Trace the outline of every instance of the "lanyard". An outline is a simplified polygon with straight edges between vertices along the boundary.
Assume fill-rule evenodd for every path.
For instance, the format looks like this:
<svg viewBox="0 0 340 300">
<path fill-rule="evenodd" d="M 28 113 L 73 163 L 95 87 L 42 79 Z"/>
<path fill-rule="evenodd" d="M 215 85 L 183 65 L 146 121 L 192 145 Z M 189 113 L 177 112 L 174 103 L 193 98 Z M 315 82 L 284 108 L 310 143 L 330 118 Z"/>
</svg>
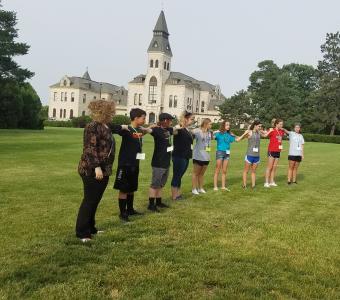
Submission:
<svg viewBox="0 0 340 300">
<path fill-rule="evenodd" d="M 201 129 L 202 135 L 202 139 L 203 143 L 207 146 L 210 146 L 211 140 L 211 135 L 209 131 L 208 130 L 204 133 Z"/>
<path fill-rule="evenodd" d="M 140 151 L 142 151 L 142 142 L 140 136 L 138 132 L 135 128 L 131 126 L 132 129 L 134 130 L 138 137 L 140 147 Z"/>
</svg>

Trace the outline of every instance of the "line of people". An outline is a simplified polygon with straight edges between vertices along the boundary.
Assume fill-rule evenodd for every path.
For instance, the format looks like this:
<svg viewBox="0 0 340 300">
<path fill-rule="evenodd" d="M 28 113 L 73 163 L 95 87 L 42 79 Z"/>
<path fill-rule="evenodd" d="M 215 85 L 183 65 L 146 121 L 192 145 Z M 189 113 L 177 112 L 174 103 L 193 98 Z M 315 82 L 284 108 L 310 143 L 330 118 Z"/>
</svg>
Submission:
<svg viewBox="0 0 340 300">
<path fill-rule="evenodd" d="M 233 134 L 230 129 L 230 123 L 226 121 L 221 122 L 219 130 L 212 132 L 211 128 L 212 124 L 211 119 L 204 119 L 198 128 L 194 128 L 194 115 L 189 112 L 183 112 L 178 125 L 172 127 L 173 116 L 166 113 L 160 113 L 158 124 L 145 128 L 146 111 L 136 108 L 130 111 L 131 125 L 112 125 L 111 121 L 115 113 L 115 106 L 113 102 L 99 100 L 89 103 L 89 108 L 93 121 L 84 128 L 83 151 L 78 167 L 78 172 L 82 178 L 84 189 L 84 196 L 78 214 L 76 225 L 76 236 L 84 242 L 90 241 L 93 235 L 99 232 L 95 225 L 95 216 L 98 205 L 108 184 L 109 178 L 112 174 L 112 167 L 115 155 L 115 140 L 112 134 L 119 134 L 122 138 L 114 187 L 118 192 L 119 217 L 122 221 L 128 222 L 130 216 L 143 214 L 134 209 L 134 194 L 138 189 L 139 168 L 140 160 L 145 160 L 147 155 L 143 151 L 143 135 L 152 134 L 154 141 L 154 149 L 151 162 L 152 170 L 152 176 L 149 191 L 149 199 L 148 210 L 158 212 L 160 208 L 169 207 L 162 200 L 162 191 L 168 180 L 170 166 L 172 159 L 173 173 L 171 184 L 171 193 L 173 201 L 183 199 L 181 190 L 182 178 L 188 168 L 190 159 L 193 158 L 192 187 L 192 194 L 197 195 L 206 192 L 204 188 L 204 175 L 210 162 L 210 156 L 212 139 L 217 141 L 216 157 L 216 165 L 214 175 L 214 191 L 218 190 L 218 180 L 221 173 L 221 190 L 230 191 L 226 185 L 226 177 L 231 151 L 231 144 L 247 138 L 248 142 L 243 173 L 243 188 L 247 188 L 247 175 L 251 170 L 251 187 L 255 189 L 256 179 L 256 170 L 260 160 L 260 147 L 261 137 L 268 137 L 269 141 L 265 188 L 277 186 L 275 179 L 276 169 L 282 148 L 282 139 L 284 135 L 289 135 L 290 146 L 289 158 L 288 184 L 296 183 L 298 166 L 303 158 L 303 149 L 304 141 L 300 131 L 300 126 L 296 125 L 294 131 L 288 131 L 284 129 L 282 120 L 278 119 L 273 121 L 273 127 L 266 131 L 262 129 L 262 124 L 257 120 L 239 137 Z"/>
</svg>

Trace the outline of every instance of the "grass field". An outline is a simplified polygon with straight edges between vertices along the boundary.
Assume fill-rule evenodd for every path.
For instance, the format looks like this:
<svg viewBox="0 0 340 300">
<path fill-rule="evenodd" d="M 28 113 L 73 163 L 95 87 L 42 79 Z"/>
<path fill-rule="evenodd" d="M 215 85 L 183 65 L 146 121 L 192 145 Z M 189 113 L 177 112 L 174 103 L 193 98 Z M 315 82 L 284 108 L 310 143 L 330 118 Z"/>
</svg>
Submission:
<svg viewBox="0 0 340 300">
<path fill-rule="evenodd" d="M 241 187 L 241 176 L 246 142 L 233 145 L 231 162 L 228 175 L 231 192 L 212 191 L 212 177 L 214 158 L 207 174 L 207 195 L 191 197 L 191 164 L 184 180 L 185 201 L 172 204 L 169 199 L 169 184 L 166 189 L 166 202 L 171 204 L 171 208 L 159 214 L 147 213 L 125 226 L 118 220 L 117 192 L 112 189 L 113 176 L 97 213 L 98 227 L 106 231 L 104 235 L 99 236 L 89 245 L 80 244 L 74 234 L 75 219 L 82 196 L 82 183 L 76 171 L 82 145 L 82 129 L 47 128 L 43 131 L 0 131 L 0 227 L 2 231 L 0 253 L 0 299 L 254 299 L 340 299 L 340 145 L 315 143 L 307 143 L 305 153 L 306 158 L 301 167 L 299 185 L 292 187 L 286 186 L 287 151 L 283 153 L 278 172 L 277 188 L 266 190 L 262 187 L 265 162 L 265 141 L 262 145 L 262 162 L 258 172 L 258 186 L 255 191 L 249 190 L 243 191 Z M 153 142 L 149 136 L 144 145 L 148 159 L 142 162 L 139 191 L 136 196 L 136 208 L 146 212 L 148 186 L 150 181 L 150 166 Z M 118 146 L 121 140 L 117 137 Z"/>
</svg>

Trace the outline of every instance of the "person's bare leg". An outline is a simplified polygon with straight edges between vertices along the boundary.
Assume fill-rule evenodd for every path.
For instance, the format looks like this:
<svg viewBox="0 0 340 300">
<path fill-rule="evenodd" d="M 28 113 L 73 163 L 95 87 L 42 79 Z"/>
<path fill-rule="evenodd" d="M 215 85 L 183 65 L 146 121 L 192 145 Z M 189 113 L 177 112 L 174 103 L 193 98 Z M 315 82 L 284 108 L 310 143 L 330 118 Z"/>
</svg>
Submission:
<svg viewBox="0 0 340 300">
<path fill-rule="evenodd" d="M 277 164 L 278 166 L 279 159 L 275 159 L 274 161 L 272 170 L 270 178 L 270 183 L 274 183 L 275 182 L 275 178 L 277 169 Z"/>
<path fill-rule="evenodd" d="M 151 188 L 150 186 L 149 191 L 149 198 L 156 198 L 157 196 L 157 189 Z"/>
<path fill-rule="evenodd" d="M 251 174 L 252 188 L 254 188 L 256 184 L 256 170 L 258 166 L 258 164 L 252 164 L 251 169 Z"/>
<path fill-rule="evenodd" d="M 199 185 L 198 184 L 198 178 L 200 170 L 200 166 L 197 164 L 193 164 L 192 181 L 192 190 L 197 189 Z"/>
<path fill-rule="evenodd" d="M 288 173 L 287 177 L 287 181 L 290 182 L 292 181 L 292 178 L 294 166 L 294 161 L 289 160 Z"/>
<path fill-rule="evenodd" d="M 293 182 L 297 182 L 297 172 L 300 164 L 299 162 L 295 162 L 293 172 Z"/>
<path fill-rule="evenodd" d="M 119 199 L 127 199 L 127 193 L 122 193 L 124 192 L 119 191 Z"/>
<path fill-rule="evenodd" d="M 217 159 L 219 160 L 216 160 L 216 166 L 214 176 L 214 188 L 218 188 L 218 178 L 222 164 L 223 161 L 221 159 Z"/>
<path fill-rule="evenodd" d="M 268 157 L 267 167 L 266 169 L 265 178 L 265 182 L 268 183 L 269 183 L 269 180 L 272 172 L 274 161 L 275 159 L 272 157 Z"/>
<path fill-rule="evenodd" d="M 171 187 L 171 192 L 173 201 L 174 199 L 175 201 L 178 195 L 179 195 L 178 188 L 176 187 Z"/>
<path fill-rule="evenodd" d="M 249 171 L 250 165 L 248 162 L 245 162 L 243 173 L 243 187 L 246 187 L 247 185 L 247 175 Z"/>
<path fill-rule="evenodd" d="M 222 171 L 222 188 L 225 188 L 226 186 L 226 177 L 228 165 L 229 160 L 225 159 L 223 162 Z"/>
<path fill-rule="evenodd" d="M 198 178 L 198 185 L 199 189 L 203 189 L 204 183 L 204 175 L 207 169 L 207 166 L 203 166 L 201 167 L 200 168 L 200 172 Z"/>
</svg>

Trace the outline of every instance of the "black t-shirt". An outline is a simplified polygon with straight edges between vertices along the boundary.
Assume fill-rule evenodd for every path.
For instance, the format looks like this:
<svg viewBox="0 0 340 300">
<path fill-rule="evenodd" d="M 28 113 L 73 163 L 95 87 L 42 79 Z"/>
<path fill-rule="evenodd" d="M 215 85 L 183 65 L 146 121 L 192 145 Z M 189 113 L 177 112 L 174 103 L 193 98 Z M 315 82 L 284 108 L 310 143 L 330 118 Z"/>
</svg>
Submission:
<svg viewBox="0 0 340 300">
<path fill-rule="evenodd" d="M 171 144 L 171 136 L 173 133 L 173 128 L 169 128 L 156 127 L 152 129 L 152 131 L 151 135 L 152 135 L 154 139 L 154 150 L 152 160 L 152 164 L 151 162 L 152 167 L 162 168 L 167 169 L 170 165 L 171 156 L 171 152 L 167 152 L 167 148 L 172 145 Z"/>
<path fill-rule="evenodd" d="M 143 135 L 142 131 L 138 128 L 134 128 L 130 126 L 129 125 L 129 130 L 121 130 L 119 133 L 122 137 L 121 147 L 120 148 L 118 161 L 118 165 L 121 166 L 138 166 L 140 161 L 136 159 L 137 155 L 137 153 L 141 153 L 142 151 L 142 145 L 143 141 L 142 139 Z"/>
<path fill-rule="evenodd" d="M 189 131 L 185 128 L 180 128 L 182 129 L 178 129 L 178 134 L 174 136 L 174 150 L 172 154 L 173 156 L 188 159 L 192 158 L 192 149 L 191 149 L 193 142 L 193 137 L 190 131 Z"/>
</svg>

